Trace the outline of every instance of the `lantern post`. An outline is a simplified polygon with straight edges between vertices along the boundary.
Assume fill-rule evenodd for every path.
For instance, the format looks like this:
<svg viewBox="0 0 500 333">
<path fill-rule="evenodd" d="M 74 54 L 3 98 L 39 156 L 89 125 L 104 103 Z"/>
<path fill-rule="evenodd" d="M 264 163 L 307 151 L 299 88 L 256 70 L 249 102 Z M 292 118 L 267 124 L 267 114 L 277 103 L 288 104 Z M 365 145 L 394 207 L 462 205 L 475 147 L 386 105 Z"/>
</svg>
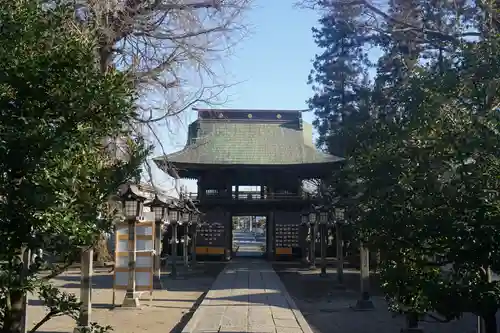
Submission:
<svg viewBox="0 0 500 333">
<path fill-rule="evenodd" d="M 189 236 L 188 232 L 190 227 L 192 215 L 192 211 L 191 210 L 188 206 L 186 201 L 184 201 L 182 215 L 182 222 L 184 226 L 184 233 L 182 241 L 183 249 L 183 260 L 184 266 L 186 269 L 189 265 L 189 259 L 188 255 L 189 245 Z"/>
<path fill-rule="evenodd" d="M 128 281 L 127 288 L 122 307 L 138 307 L 140 306 L 138 293 L 136 291 L 136 223 L 141 217 L 143 210 L 143 205 L 146 198 L 138 193 L 135 185 L 131 185 L 129 184 L 126 191 L 122 195 L 123 211 L 125 219 L 128 223 L 128 242 L 129 246 L 128 251 Z"/>
<path fill-rule="evenodd" d="M 356 304 L 355 309 L 364 311 L 369 310 L 373 310 L 375 307 L 373 301 L 371 300 L 370 283 L 370 269 L 369 254 L 369 250 L 364 244 L 363 240 L 360 240 L 359 250 L 360 252 L 360 297 Z"/>
<path fill-rule="evenodd" d="M 310 265 L 309 267 L 311 270 L 316 269 L 316 257 L 315 252 L 316 248 L 315 248 L 317 229 L 316 217 L 317 218 L 316 212 L 313 211 L 309 213 L 309 219 L 308 219 L 310 234 L 310 251 L 309 255 L 310 259 Z"/>
<path fill-rule="evenodd" d="M 169 219 L 172 230 L 171 241 L 170 240 L 171 246 L 171 266 L 172 264 L 171 273 L 171 277 L 175 279 L 177 276 L 177 249 L 178 241 L 177 236 L 178 226 L 182 224 L 181 208 L 177 205 L 173 205 L 169 211 Z"/>
<path fill-rule="evenodd" d="M 335 233 L 336 231 L 335 237 L 336 243 L 337 265 L 337 280 L 339 284 L 342 284 L 344 280 L 343 278 L 344 276 L 344 251 L 342 230 L 342 226 L 344 222 L 345 216 L 345 210 L 342 208 L 335 208 Z"/>
<path fill-rule="evenodd" d="M 308 263 L 308 240 L 307 242 L 308 234 L 308 221 L 309 217 L 308 213 L 302 213 L 301 216 L 301 232 L 302 236 L 301 239 L 302 243 L 301 246 L 302 250 L 301 251 L 302 259 L 302 263 L 305 265 L 309 264 Z"/>
<path fill-rule="evenodd" d="M 168 211 L 169 203 L 163 200 L 156 194 L 153 200 L 145 205 L 150 207 L 155 217 L 155 239 L 154 246 L 155 254 L 154 269 L 156 281 L 160 283 L 161 288 L 161 260 L 162 234 L 162 225 L 168 223 Z"/>
<path fill-rule="evenodd" d="M 191 226 L 191 258 L 192 266 L 195 266 L 197 262 L 196 253 L 196 249 L 197 233 L 200 220 L 200 216 L 199 212 L 195 211 L 192 217 Z"/>
<path fill-rule="evenodd" d="M 327 277 L 327 261 L 326 257 L 327 243 L 327 226 L 329 217 L 328 210 L 323 206 L 318 209 L 317 218 L 319 222 L 320 230 L 320 240 L 321 262 L 321 270 L 320 277 Z"/>
</svg>

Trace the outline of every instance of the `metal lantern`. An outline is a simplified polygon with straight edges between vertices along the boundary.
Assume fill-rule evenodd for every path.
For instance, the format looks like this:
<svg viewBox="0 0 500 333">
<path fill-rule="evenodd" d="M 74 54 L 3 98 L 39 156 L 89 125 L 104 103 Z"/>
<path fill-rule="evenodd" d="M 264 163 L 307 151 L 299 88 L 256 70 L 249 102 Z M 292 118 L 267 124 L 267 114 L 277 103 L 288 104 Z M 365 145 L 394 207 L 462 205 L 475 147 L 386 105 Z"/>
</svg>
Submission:
<svg viewBox="0 0 500 333">
<path fill-rule="evenodd" d="M 345 210 L 342 208 L 336 208 L 335 210 L 335 214 L 336 220 L 340 221 L 344 220 L 344 216 Z"/>
<path fill-rule="evenodd" d="M 125 200 L 124 203 L 124 213 L 126 217 L 131 218 L 129 217 L 134 217 L 138 215 L 137 212 L 137 201 L 135 200 Z"/>
<path fill-rule="evenodd" d="M 316 212 L 312 212 L 310 213 L 309 214 L 309 223 L 313 223 L 312 224 L 316 223 Z"/>
<path fill-rule="evenodd" d="M 322 224 L 326 224 L 328 221 L 328 211 L 324 209 L 321 209 L 319 213 L 319 223 Z"/>
<path fill-rule="evenodd" d="M 142 211 L 143 203 L 146 199 L 146 198 L 138 193 L 139 192 L 135 185 L 128 184 L 125 192 L 121 195 L 123 206 L 123 213 L 127 219 L 132 219 L 137 217 L 141 215 Z"/>
<path fill-rule="evenodd" d="M 170 223 L 171 222 L 178 222 L 180 219 L 180 211 L 179 207 L 175 206 L 176 205 L 172 205 L 169 207 L 168 214 Z"/>
<path fill-rule="evenodd" d="M 304 213 L 302 214 L 301 215 L 301 224 L 305 225 L 306 224 L 308 223 L 309 218 L 309 214 L 305 213 Z"/>
<path fill-rule="evenodd" d="M 184 223 L 188 223 L 190 222 L 191 214 L 189 210 L 185 209 L 182 213 L 182 222 Z"/>
<path fill-rule="evenodd" d="M 151 210 L 155 215 L 155 221 L 160 221 L 166 219 L 167 215 L 167 208 L 169 205 L 167 202 L 163 201 L 156 195 L 155 194 L 155 198 L 150 202 L 146 204 L 151 208 Z"/>
</svg>

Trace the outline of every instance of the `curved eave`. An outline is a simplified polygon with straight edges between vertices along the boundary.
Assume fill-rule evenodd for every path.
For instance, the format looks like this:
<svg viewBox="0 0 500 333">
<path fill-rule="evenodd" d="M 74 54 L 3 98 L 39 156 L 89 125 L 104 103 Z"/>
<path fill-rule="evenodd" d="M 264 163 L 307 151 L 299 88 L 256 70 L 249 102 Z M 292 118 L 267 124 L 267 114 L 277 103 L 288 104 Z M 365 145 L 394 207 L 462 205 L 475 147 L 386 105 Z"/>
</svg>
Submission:
<svg viewBox="0 0 500 333">
<path fill-rule="evenodd" d="M 320 177 L 328 173 L 331 168 L 342 165 L 345 160 L 346 159 L 334 156 L 331 160 L 309 163 L 297 163 L 275 164 L 242 164 L 220 163 L 190 163 L 173 160 L 167 156 L 165 157 L 158 157 L 153 159 L 157 166 L 173 178 L 187 178 L 196 179 L 200 171 L 212 169 L 224 170 L 235 169 L 258 170 L 275 170 L 284 169 L 300 171 L 309 171 L 303 174 L 309 176 L 303 178 L 313 178 Z M 168 160 L 168 165 L 164 162 Z"/>
</svg>

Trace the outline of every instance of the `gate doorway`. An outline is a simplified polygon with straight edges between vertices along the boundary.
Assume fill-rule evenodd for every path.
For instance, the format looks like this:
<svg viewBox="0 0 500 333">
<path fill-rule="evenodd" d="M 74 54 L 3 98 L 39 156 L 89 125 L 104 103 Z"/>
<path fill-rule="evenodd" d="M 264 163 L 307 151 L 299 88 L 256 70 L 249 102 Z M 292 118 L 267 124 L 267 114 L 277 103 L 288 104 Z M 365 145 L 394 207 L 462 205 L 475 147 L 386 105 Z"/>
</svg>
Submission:
<svg viewBox="0 0 500 333">
<path fill-rule="evenodd" d="M 234 257 L 261 257 L 265 256 L 267 248 L 267 216 L 255 216 L 232 216 L 232 249 Z"/>
</svg>

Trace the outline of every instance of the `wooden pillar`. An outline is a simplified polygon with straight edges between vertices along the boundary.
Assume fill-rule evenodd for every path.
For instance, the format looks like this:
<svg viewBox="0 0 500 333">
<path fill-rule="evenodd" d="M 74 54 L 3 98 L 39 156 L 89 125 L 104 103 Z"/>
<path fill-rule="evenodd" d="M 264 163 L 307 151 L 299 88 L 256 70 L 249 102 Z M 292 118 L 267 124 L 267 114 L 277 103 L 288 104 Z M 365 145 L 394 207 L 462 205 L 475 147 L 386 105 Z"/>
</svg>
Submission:
<svg viewBox="0 0 500 333">
<path fill-rule="evenodd" d="M 225 250 L 224 259 L 227 261 L 231 260 L 232 256 L 232 218 L 231 214 L 227 211 L 225 211 L 224 214 L 224 226 L 225 246 Z"/>
<path fill-rule="evenodd" d="M 267 224 L 267 233 L 266 231 L 267 239 L 267 254 L 268 260 L 274 260 L 275 256 L 274 255 L 275 248 L 274 250 L 275 222 L 275 215 L 273 210 L 269 213 Z"/>
<path fill-rule="evenodd" d="M 204 198 L 205 196 L 203 177 L 200 177 L 197 182 L 197 190 L 198 194 L 197 195 L 197 199 L 200 200 Z"/>
<path fill-rule="evenodd" d="M 81 254 L 81 274 L 80 297 L 81 304 L 79 316 L 78 320 L 77 325 L 74 330 L 74 333 L 78 333 L 89 332 L 91 328 L 91 316 L 92 306 L 91 301 L 92 285 L 93 263 L 93 248 L 83 248 Z M 125 305 L 125 299 L 124 302 Z"/>
<path fill-rule="evenodd" d="M 343 243 L 342 226 L 338 221 L 335 225 L 336 236 L 335 237 L 336 241 L 337 263 L 337 279 L 338 283 L 342 284 L 344 280 L 344 254 Z"/>
</svg>

